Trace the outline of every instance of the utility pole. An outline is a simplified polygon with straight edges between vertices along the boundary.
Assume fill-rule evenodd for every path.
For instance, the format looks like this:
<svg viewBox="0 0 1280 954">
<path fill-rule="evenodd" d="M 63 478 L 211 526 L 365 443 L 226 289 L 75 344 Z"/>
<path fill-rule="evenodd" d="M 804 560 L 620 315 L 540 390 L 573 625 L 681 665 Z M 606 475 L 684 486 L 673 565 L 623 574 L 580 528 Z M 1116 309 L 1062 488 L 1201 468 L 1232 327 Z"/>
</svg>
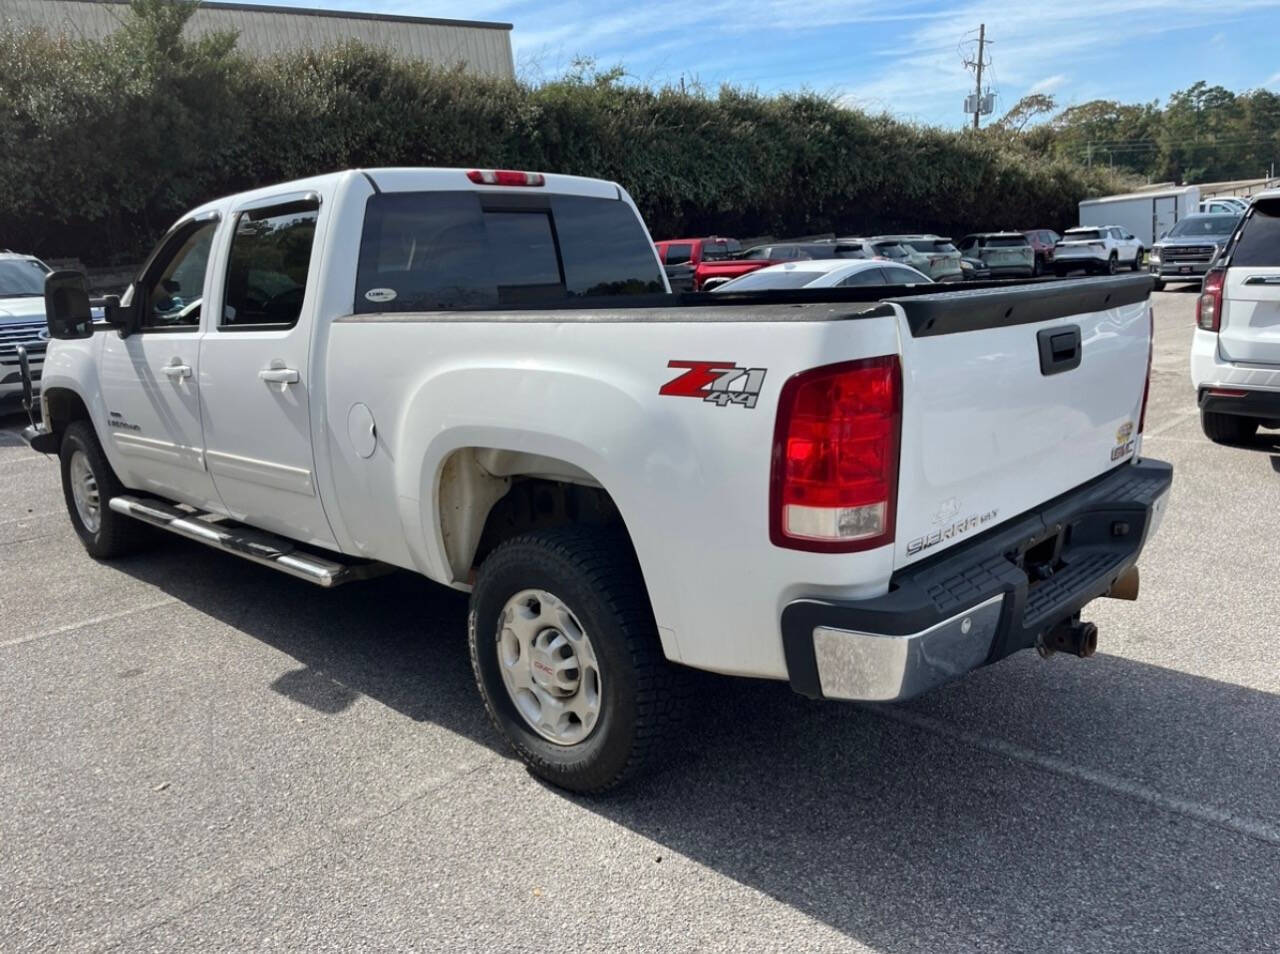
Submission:
<svg viewBox="0 0 1280 954">
<path fill-rule="evenodd" d="M 975 92 L 976 96 L 975 109 L 973 117 L 973 129 L 978 130 L 981 110 L 982 84 L 982 79 L 985 39 L 985 23 L 980 24 L 976 63 L 976 83 Z"/>
</svg>

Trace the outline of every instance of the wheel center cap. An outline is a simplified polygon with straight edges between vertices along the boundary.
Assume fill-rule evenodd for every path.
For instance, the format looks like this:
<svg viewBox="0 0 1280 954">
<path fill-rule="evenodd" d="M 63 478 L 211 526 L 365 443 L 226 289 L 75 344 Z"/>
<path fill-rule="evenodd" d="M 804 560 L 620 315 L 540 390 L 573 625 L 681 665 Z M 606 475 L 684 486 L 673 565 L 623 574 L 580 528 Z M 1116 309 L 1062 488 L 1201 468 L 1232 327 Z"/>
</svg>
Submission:
<svg viewBox="0 0 1280 954">
<path fill-rule="evenodd" d="M 557 696 L 571 696 L 577 687 L 576 658 L 562 645 L 558 652 L 551 645 L 561 636 L 556 630 L 549 630 L 539 635 L 531 648 L 529 660 L 531 674 L 535 683 L 545 690 Z"/>
</svg>

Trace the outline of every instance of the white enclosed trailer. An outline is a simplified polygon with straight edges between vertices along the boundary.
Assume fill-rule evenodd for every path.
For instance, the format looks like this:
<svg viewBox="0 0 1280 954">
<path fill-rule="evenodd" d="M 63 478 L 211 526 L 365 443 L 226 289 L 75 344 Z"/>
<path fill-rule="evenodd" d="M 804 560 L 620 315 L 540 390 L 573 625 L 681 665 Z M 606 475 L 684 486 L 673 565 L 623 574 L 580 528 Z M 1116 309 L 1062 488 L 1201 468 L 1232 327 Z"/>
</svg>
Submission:
<svg viewBox="0 0 1280 954">
<path fill-rule="evenodd" d="M 1079 202 L 1079 220 L 1081 226 L 1118 226 L 1131 232 L 1140 239 L 1145 247 L 1149 248 L 1163 236 L 1177 221 L 1197 211 L 1200 197 L 1197 185 L 1101 197 Z"/>
</svg>

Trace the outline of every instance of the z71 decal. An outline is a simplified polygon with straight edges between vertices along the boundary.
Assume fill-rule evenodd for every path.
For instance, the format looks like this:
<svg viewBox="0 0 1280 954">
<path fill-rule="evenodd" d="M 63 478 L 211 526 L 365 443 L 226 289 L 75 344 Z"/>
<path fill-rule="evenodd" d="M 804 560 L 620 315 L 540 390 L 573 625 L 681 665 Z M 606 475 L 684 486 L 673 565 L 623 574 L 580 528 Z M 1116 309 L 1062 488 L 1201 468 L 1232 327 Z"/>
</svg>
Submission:
<svg viewBox="0 0 1280 954">
<path fill-rule="evenodd" d="M 659 395 L 698 398 L 722 407 L 732 404 L 755 409 L 766 373 L 765 368 L 743 368 L 730 361 L 703 361 L 673 360 L 668 363 L 668 368 L 681 368 L 686 370 L 660 388 Z"/>
</svg>

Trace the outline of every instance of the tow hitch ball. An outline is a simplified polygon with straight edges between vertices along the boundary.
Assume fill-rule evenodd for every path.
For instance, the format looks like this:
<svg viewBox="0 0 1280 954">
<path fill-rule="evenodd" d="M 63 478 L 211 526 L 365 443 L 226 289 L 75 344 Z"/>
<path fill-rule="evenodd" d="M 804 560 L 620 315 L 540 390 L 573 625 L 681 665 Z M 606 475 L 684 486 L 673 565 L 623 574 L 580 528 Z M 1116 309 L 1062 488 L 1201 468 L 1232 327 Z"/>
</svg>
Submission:
<svg viewBox="0 0 1280 954">
<path fill-rule="evenodd" d="M 1057 652 L 1066 652 L 1085 659 L 1096 652 L 1098 635 L 1096 623 L 1080 621 L 1079 617 L 1060 623 L 1040 636 L 1036 648 L 1041 657 L 1046 658 Z"/>
</svg>

